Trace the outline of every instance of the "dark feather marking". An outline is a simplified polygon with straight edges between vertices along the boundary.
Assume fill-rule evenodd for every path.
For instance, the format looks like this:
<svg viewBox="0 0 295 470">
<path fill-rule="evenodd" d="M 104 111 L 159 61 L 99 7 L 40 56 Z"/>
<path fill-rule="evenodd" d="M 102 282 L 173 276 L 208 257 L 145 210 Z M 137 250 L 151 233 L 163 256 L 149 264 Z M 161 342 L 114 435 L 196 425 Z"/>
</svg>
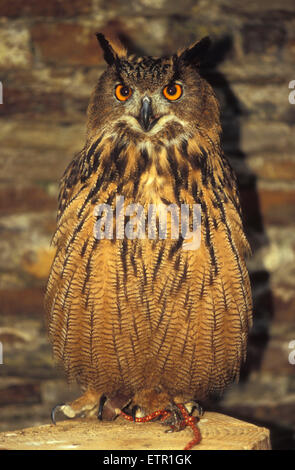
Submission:
<svg viewBox="0 0 295 470">
<path fill-rule="evenodd" d="M 202 168 L 203 162 L 201 158 L 200 154 L 188 154 L 190 164 L 193 169 L 198 170 Z"/>
<path fill-rule="evenodd" d="M 65 181 L 65 190 L 63 196 L 64 197 L 68 196 L 67 195 L 67 190 L 70 189 L 77 183 L 78 179 L 78 170 L 77 166 L 78 166 L 76 161 L 74 161 L 73 164 L 70 174 L 68 176 Z"/>
<path fill-rule="evenodd" d="M 82 294 L 86 293 L 85 292 L 85 289 L 90 277 L 91 273 L 91 264 L 92 258 L 93 257 L 89 256 L 86 267 L 85 271 L 86 273 L 82 289 Z"/>
<path fill-rule="evenodd" d="M 100 150 L 96 152 L 95 151 L 101 141 L 103 136 L 100 136 L 91 146 L 88 151 L 84 153 L 84 157 L 80 162 L 80 180 L 81 182 L 85 182 L 91 175 L 91 174 L 97 170 L 100 160 L 101 151 Z"/>
<path fill-rule="evenodd" d="M 150 308 L 149 301 L 148 299 L 145 299 L 146 306 L 147 312 L 147 318 L 149 322 L 151 329 L 152 327 L 152 320 Z"/>
<path fill-rule="evenodd" d="M 190 287 L 188 286 L 185 299 L 183 307 L 185 309 L 187 306 L 190 295 Z"/>
<path fill-rule="evenodd" d="M 92 254 L 99 244 L 100 242 L 100 240 L 96 238 L 94 238 L 91 250 L 91 256 Z"/>
<path fill-rule="evenodd" d="M 142 268 L 144 283 L 144 285 L 147 285 L 147 269 L 144 263 L 144 261 L 142 261 Z"/>
<path fill-rule="evenodd" d="M 77 236 L 81 230 L 86 220 L 87 216 L 87 213 L 83 218 L 78 224 L 75 228 L 72 236 L 70 240 L 65 249 L 66 254 L 69 254 L 69 251 L 68 251 L 70 247 L 73 248 L 73 246 L 72 246 Z M 64 273 L 64 270 L 63 271 Z"/>
<path fill-rule="evenodd" d="M 163 371 L 165 368 L 167 363 L 170 356 L 173 345 L 172 343 L 169 349 L 168 353 L 166 353 L 165 358 L 160 370 Z"/>
<path fill-rule="evenodd" d="M 62 360 L 64 360 L 64 356 L 68 340 L 69 325 L 70 315 L 68 310 L 65 310 L 65 304 L 69 294 L 70 290 L 72 286 L 72 282 L 75 274 L 76 274 L 76 269 L 72 274 L 68 284 L 62 304 L 61 308 L 66 311 L 66 333 L 65 338 L 63 343 Z"/>
<path fill-rule="evenodd" d="M 181 147 L 181 152 L 182 156 L 183 156 L 188 160 L 189 160 L 188 145 L 188 141 L 186 140 L 182 140 Z"/>
<path fill-rule="evenodd" d="M 135 345 L 131 334 L 129 334 L 130 341 L 134 357 L 135 355 L 136 357 Z"/>
<path fill-rule="evenodd" d="M 100 161 L 100 159 L 101 151 L 97 151 L 94 156 L 93 162 L 93 166 L 92 168 L 93 172 L 96 172 L 98 168 Z"/>
<path fill-rule="evenodd" d="M 194 181 L 192 183 L 192 195 L 195 201 L 195 202 L 200 203 L 200 198 L 198 196 L 198 188 L 197 183 L 198 182 Z"/>
<path fill-rule="evenodd" d="M 157 330 L 159 328 L 162 321 L 163 320 L 166 308 L 166 305 L 167 299 L 165 298 L 162 305 L 159 319 L 157 326 Z"/>
<path fill-rule="evenodd" d="M 88 309 L 90 297 L 90 291 L 88 288 L 86 295 L 85 305 L 85 309 Z"/>
<path fill-rule="evenodd" d="M 166 205 L 170 205 L 171 203 L 171 201 L 169 201 L 163 197 L 161 197 L 161 201 Z"/>
<path fill-rule="evenodd" d="M 131 264 L 133 268 L 134 275 L 136 278 L 137 274 L 137 266 L 135 258 L 135 253 L 133 252 L 131 252 L 130 257 Z"/>
<path fill-rule="evenodd" d="M 133 184 L 134 182 L 133 191 L 133 199 L 136 200 L 137 200 L 137 195 L 140 179 L 143 172 L 144 171 L 141 166 L 139 161 L 138 160 L 136 169 L 134 172 L 132 176 Z"/>
<path fill-rule="evenodd" d="M 202 163 L 202 167 L 201 165 L 202 171 L 201 170 L 202 179 L 202 183 L 206 188 L 208 185 L 208 180 L 210 172 L 210 165 L 209 158 L 207 153 L 201 145 L 200 147 L 202 158 L 201 156 Z"/>
<path fill-rule="evenodd" d="M 146 149 L 147 148 L 142 148 L 140 152 L 140 160 L 141 166 L 140 164 L 140 169 L 142 172 L 145 171 L 148 165 L 150 160 L 149 157 L 148 153 Z"/>
<path fill-rule="evenodd" d="M 222 277 L 221 280 L 221 284 L 223 295 L 224 301 L 224 305 L 225 311 L 228 311 L 229 309 L 227 302 L 227 300 L 224 284 L 222 280 Z"/>
<path fill-rule="evenodd" d="M 120 283 L 119 274 L 117 270 L 116 273 L 116 301 L 119 324 L 119 329 L 121 334 L 122 332 L 122 314 L 120 304 L 120 299 L 119 295 L 120 289 Z"/>
<path fill-rule="evenodd" d="M 169 147 L 167 154 L 168 160 L 170 167 L 174 180 L 174 194 L 177 202 L 179 203 L 180 201 L 180 190 L 182 186 L 182 183 L 180 175 L 179 176 L 178 165 L 175 156 L 174 152 L 175 151 L 170 148 Z"/>
<path fill-rule="evenodd" d="M 183 162 L 179 167 L 180 171 L 181 178 L 183 185 L 184 189 L 188 190 L 188 181 L 189 169 L 187 164 Z"/>
<path fill-rule="evenodd" d="M 123 372 L 122 366 L 120 361 L 118 348 L 117 346 L 116 339 L 117 335 L 115 334 L 115 330 L 114 323 L 112 326 L 112 330 L 113 344 L 116 357 L 117 361 L 118 368 L 123 381 L 124 381 Z"/>
<path fill-rule="evenodd" d="M 190 323 L 188 322 L 187 321 L 187 326 L 185 339 L 183 345 L 181 353 L 181 356 L 183 356 L 185 350 L 187 345 L 188 345 L 188 336 L 191 329 Z"/>
<path fill-rule="evenodd" d="M 134 316 L 133 319 L 133 326 L 136 336 L 137 341 L 139 341 L 139 335 L 137 326 L 136 321 Z"/>
<path fill-rule="evenodd" d="M 167 294 L 167 285 L 169 280 L 168 276 L 165 281 L 164 285 L 161 290 L 158 300 L 159 303 L 161 301 L 165 291 L 166 291 Z"/>
<path fill-rule="evenodd" d="M 88 194 L 79 211 L 78 216 L 79 217 L 80 217 L 84 210 L 87 204 L 92 200 L 92 204 L 96 204 L 96 199 L 93 199 L 97 194 L 105 181 L 105 177 L 108 176 L 108 181 L 110 181 L 110 170 L 113 163 L 111 158 L 109 157 L 102 167 L 103 170 L 102 173 L 99 173 L 96 180 L 95 186 L 92 187 Z"/>
<path fill-rule="evenodd" d="M 189 374 L 190 380 L 189 385 L 189 389 L 191 389 L 192 385 L 192 381 L 194 377 L 193 371 L 192 369 L 195 364 L 195 355 L 196 345 L 194 342 L 193 347 L 192 354 L 190 364 Z"/>
<path fill-rule="evenodd" d="M 93 363 L 93 335 L 94 317 L 94 306 L 93 304 L 90 313 L 90 347 L 89 345 L 90 353 L 90 360 L 91 366 Z"/>
<path fill-rule="evenodd" d="M 117 294 L 117 301 L 116 303 L 118 316 L 119 328 L 120 335 L 122 332 L 122 314 L 120 304 L 119 296 L 118 295 L 118 291 Z"/>
<path fill-rule="evenodd" d="M 211 229 L 209 221 L 209 216 L 208 209 L 206 204 L 203 200 L 201 204 L 202 210 L 203 214 L 204 212 L 203 222 L 205 226 L 205 243 L 209 251 L 210 258 L 211 262 L 211 266 L 215 267 L 214 268 L 214 275 L 216 276 L 218 272 L 217 260 L 214 248 L 214 245 L 211 238 Z M 213 280 L 212 278 L 211 282 L 212 284 Z"/>
<path fill-rule="evenodd" d="M 200 301 L 203 297 L 205 288 L 205 273 L 204 271 L 202 279 L 202 283 L 200 291 L 199 297 Z"/>
<path fill-rule="evenodd" d="M 84 201 L 78 213 L 78 219 L 81 216 L 85 208 L 88 203 L 98 192 L 103 182 L 103 178 L 102 175 L 99 174 L 96 180 L 95 186 L 91 188 L 91 189 Z"/>
<path fill-rule="evenodd" d="M 209 176 L 210 182 L 212 187 L 215 188 L 217 187 L 217 185 L 214 174 L 212 168 L 210 168 Z"/>
<path fill-rule="evenodd" d="M 180 235 L 177 241 L 173 244 L 169 250 L 169 252 L 168 259 L 171 260 L 173 260 L 172 259 L 176 253 L 182 246 L 183 240 L 184 240 L 182 236 Z"/>
<path fill-rule="evenodd" d="M 76 269 L 72 274 L 65 292 L 64 298 L 61 305 L 61 307 L 62 311 L 65 307 L 66 302 L 71 288 L 72 287 L 72 283 L 74 276 L 76 272 Z"/>
<path fill-rule="evenodd" d="M 225 225 L 226 225 L 226 221 L 225 214 L 222 203 L 222 201 L 218 192 L 213 187 L 213 192 L 215 199 L 214 201 L 213 199 L 213 206 L 218 209 L 219 209 L 219 211 L 221 222 Z"/>
<path fill-rule="evenodd" d="M 124 173 L 127 163 L 127 157 L 126 153 L 123 153 L 123 151 L 126 147 L 125 143 L 119 141 L 111 152 L 110 155 L 110 160 L 113 161 L 120 177 L 121 177 L 125 174 Z"/>
<path fill-rule="evenodd" d="M 180 266 L 181 256 L 180 254 L 179 254 L 175 257 L 174 268 L 177 272 Z"/>
<path fill-rule="evenodd" d="M 214 276 L 217 276 L 218 272 L 218 266 L 216 257 L 213 245 L 210 245 L 209 250 L 212 266 L 214 269 Z"/>
<path fill-rule="evenodd" d="M 216 362 L 215 358 L 215 354 L 214 339 L 214 333 L 216 330 L 216 325 L 217 327 L 216 320 L 216 308 L 215 303 L 214 296 L 213 294 L 211 298 L 212 302 L 212 306 L 213 320 L 213 329 L 211 335 L 211 344 L 212 348 L 211 349 L 213 353 L 213 357 L 214 357 L 213 361 L 214 365 Z"/>
<path fill-rule="evenodd" d="M 128 244 L 127 240 L 124 238 L 122 242 L 121 249 L 121 260 L 123 269 L 124 287 L 125 295 L 127 301 L 128 299 L 127 288 L 126 283 L 127 285 L 127 277 L 128 269 L 127 262 Z"/>
<path fill-rule="evenodd" d="M 206 231 L 205 238 L 205 242 L 207 247 L 210 247 L 211 243 L 210 230 L 209 218 L 207 206 L 204 200 L 201 203 L 201 208 L 204 215 L 203 218 L 203 222 L 205 226 Z"/>
<path fill-rule="evenodd" d="M 62 214 L 66 207 L 68 207 L 81 193 L 87 186 L 86 184 L 85 184 L 81 186 L 76 194 L 68 201 L 66 200 L 68 199 L 64 199 L 64 193 L 61 189 L 61 191 L 59 195 L 59 202 L 57 219 L 58 222 Z M 62 197 L 61 195 L 62 193 Z"/>
<path fill-rule="evenodd" d="M 158 176 L 164 176 L 165 174 L 165 169 L 163 168 L 162 167 L 159 160 L 156 160 L 155 165 L 156 165 L 156 169 Z"/>
<path fill-rule="evenodd" d="M 89 239 L 88 237 L 84 242 L 81 250 L 80 255 L 82 257 L 84 256 L 88 245 Z"/>
<path fill-rule="evenodd" d="M 165 329 L 163 337 L 162 337 L 160 345 L 158 349 L 157 354 L 159 354 L 165 342 L 166 337 L 167 335 L 170 324 L 170 320 L 172 315 L 171 315 Z"/>
<path fill-rule="evenodd" d="M 66 345 L 67 347 L 68 340 L 69 324 L 70 316 L 68 311 L 67 313 L 66 327 L 66 331 L 65 338 L 63 344 L 62 358 L 63 362 L 65 358 Z"/>
<path fill-rule="evenodd" d="M 192 310 L 193 304 L 193 303 L 191 300 L 190 303 L 187 309 L 187 313 L 186 316 L 185 321 L 189 321 L 190 315 Z"/>
<path fill-rule="evenodd" d="M 178 292 L 187 278 L 188 266 L 188 260 L 186 259 L 181 276 L 178 282 L 178 284 L 176 289 Z"/>
<path fill-rule="evenodd" d="M 153 274 L 153 281 L 155 281 L 158 271 L 160 267 L 163 256 L 165 250 L 165 246 L 163 243 L 159 251 L 156 262 Z"/>
<path fill-rule="evenodd" d="M 98 145 L 101 140 L 101 138 L 100 138 L 91 145 L 89 149 L 86 153 L 85 160 L 89 164 L 91 160 L 91 158 L 94 154 L 95 150 L 96 149 Z"/>
<path fill-rule="evenodd" d="M 213 283 L 214 281 L 214 275 L 212 269 L 212 267 L 210 267 L 209 282 L 210 287 Z"/>
</svg>

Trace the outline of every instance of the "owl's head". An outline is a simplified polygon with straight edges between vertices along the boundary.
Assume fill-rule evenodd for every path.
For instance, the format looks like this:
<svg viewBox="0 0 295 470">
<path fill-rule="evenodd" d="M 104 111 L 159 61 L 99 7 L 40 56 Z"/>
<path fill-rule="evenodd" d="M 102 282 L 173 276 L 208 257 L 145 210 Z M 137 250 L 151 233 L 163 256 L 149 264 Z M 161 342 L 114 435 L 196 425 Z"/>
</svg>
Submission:
<svg viewBox="0 0 295 470">
<path fill-rule="evenodd" d="M 119 134 L 135 141 L 142 141 L 162 139 L 175 140 L 189 137 L 199 131 L 203 134 L 214 129 L 219 133 L 219 107 L 214 93 L 211 87 L 198 73 L 198 68 L 210 45 L 210 39 L 206 37 L 188 48 L 169 57 L 158 58 L 147 56 L 141 57 L 128 53 L 123 47 L 119 47 L 106 39 L 103 35 L 98 33 L 97 38 L 103 50 L 108 67 L 99 80 L 92 95 L 88 111 L 88 136 L 93 137 L 102 132 L 115 136 Z"/>
</svg>

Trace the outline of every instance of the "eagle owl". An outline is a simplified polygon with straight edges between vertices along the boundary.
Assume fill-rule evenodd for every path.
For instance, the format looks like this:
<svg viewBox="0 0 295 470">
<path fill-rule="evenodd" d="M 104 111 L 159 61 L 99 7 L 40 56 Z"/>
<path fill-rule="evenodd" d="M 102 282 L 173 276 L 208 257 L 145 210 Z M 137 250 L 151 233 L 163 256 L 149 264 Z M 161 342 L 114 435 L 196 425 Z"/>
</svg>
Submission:
<svg viewBox="0 0 295 470">
<path fill-rule="evenodd" d="M 97 34 L 108 67 L 101 76 L 90 99 L 85 147 L 67 167 L 61 182 L 56 232 L 53 239 L 56 250 L 46 292 L 47 324 L 55 358 L 62 363 L 68 378 L 80 384 L 83 395 L 72 402 L 57 406 L 69 417 L 96 412 L 101 419 L 112 419 L 124 409 L 137 416 L 159 409 L 168 409 L 179 403 L 201 402 L 213 393 L 221 393 L 228 384 L 238 377 L 241 364 L 245 357 L 247 337 L 252 313 L 250 284 L 245 261 L 249 246 L 244 233 L 235 175 L 221 150 L 220 139 L 221 129 L 218 103 L 212 88 L 199 73 L 199 65 L 209 46 L 209 39 L 205 38 L 188 48 L 169 57 L 142 57 L 130 54 L 122 47 Z M 150 236 L 147 227 L 134 237 L 136 226 L 130 208 L 141 207 L 144 215 L 136 221 L 142 227 L 149 217 L 148 207 L 153 207 L 157 230 L 164 207 L 194 207 L 200 209 L 199 244 L 190 250 L 185 235 L 171 236 L 178 223 L 167 209 L 166 236 Z M 103 236 L 97 236 L 99 221 L 101 233 L 107 225 L 106 213 L 97 210 L 102 207 L 111 209 L 112 222 Z M 119 222 L 114 210 L 119 199 L 129 211 Z M 127 235 L 126 227 L 133 221 L 133 230 Z M 123 219 L 123 233 L 116 230 Z"/>
</svg>

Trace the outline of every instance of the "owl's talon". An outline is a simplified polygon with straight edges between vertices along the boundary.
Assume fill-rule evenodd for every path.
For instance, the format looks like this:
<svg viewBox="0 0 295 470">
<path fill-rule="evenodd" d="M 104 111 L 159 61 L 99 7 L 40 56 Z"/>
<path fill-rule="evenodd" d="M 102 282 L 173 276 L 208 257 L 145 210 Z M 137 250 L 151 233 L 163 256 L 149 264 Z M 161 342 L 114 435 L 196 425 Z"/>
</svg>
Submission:
<svg viewBox="0 0 295 470">
<path fill-rule="evenodd" d="M 103 394 L 100 399 L 99 404 L 98 414 L 97 416 L 100 421 L 102 421 L 103 410 L 105 403 L 107 399 L 106 395 Z"/>
<path fill-rule="evenodd" d="M 61 410 L 61 406 L 62 407 L 64 406 L 64 402 L 63 404 L 59 404 L 54 406 L 51 411 L 51 420 L 54 425 L 56 425 L 56 420 L 55 418 L 56 412 Z"/>
<path fill-rule="evenodd" d="M 166 433 L 170 433 L 174 432 L 174 429 L 171 428 L 164 431 Z"/>
<path fill-rule="evenodd" d="M 101 396 L 99 402 L 98 409 L 97 418 L 102 421 L 111 421 L 115 419 L 120 415 L 122 409 L 126 408 L 129 404 L 131 399 L 127 396 L 119 393 L 111 398 L 110 398 L 103 394 Z"/>
<path fill-rule="evenodd" d="M 194 401 L 192 401 L 184 403 L 184 405 L 187 411 L 190 416 L 194 416 L 200 418 L 204 415 L 204 410 L 200 404 L 198 402 Z"/>
<path fill-rule="evenodd" d="M 131 413 L 132 418 L 134 422 L 135 422 L 137 415 L 137 411 L 141 409 L 140 408 L 138 405 L 134 405 L 132 408 Z"/>
</svg>

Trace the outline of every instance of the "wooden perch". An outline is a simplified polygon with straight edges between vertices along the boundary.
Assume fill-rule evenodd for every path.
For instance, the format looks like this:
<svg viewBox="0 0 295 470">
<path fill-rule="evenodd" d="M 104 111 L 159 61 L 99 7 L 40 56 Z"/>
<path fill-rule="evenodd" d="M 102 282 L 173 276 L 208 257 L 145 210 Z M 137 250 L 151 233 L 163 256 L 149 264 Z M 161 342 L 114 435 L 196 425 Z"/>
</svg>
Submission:
<svg viewBox="0 0 295 470">
<path fill-rule="evenodd" d="M 127 422 L 121 417 L 112 422 L 101 422 L 94 418 L 76 419 L 58 422 L 56 426 L 49 424 L 21 430 L 9 431 L 0 433 L 0 449 L 14 450 L 45 449 L 51 450 L 55 449 L 106 450 L 182 450 L 193 437 L 191 429 L 187 428 L 181 432 L 165 433 L 166 427 L 157 422 L 140 424 Z M 202 437 L 202 442 L 191 450 L 266 450 L 271 449 L 269 431 L 264 428 L 214 412 L 206 412 L 198 424 Z"/>
</svg>

